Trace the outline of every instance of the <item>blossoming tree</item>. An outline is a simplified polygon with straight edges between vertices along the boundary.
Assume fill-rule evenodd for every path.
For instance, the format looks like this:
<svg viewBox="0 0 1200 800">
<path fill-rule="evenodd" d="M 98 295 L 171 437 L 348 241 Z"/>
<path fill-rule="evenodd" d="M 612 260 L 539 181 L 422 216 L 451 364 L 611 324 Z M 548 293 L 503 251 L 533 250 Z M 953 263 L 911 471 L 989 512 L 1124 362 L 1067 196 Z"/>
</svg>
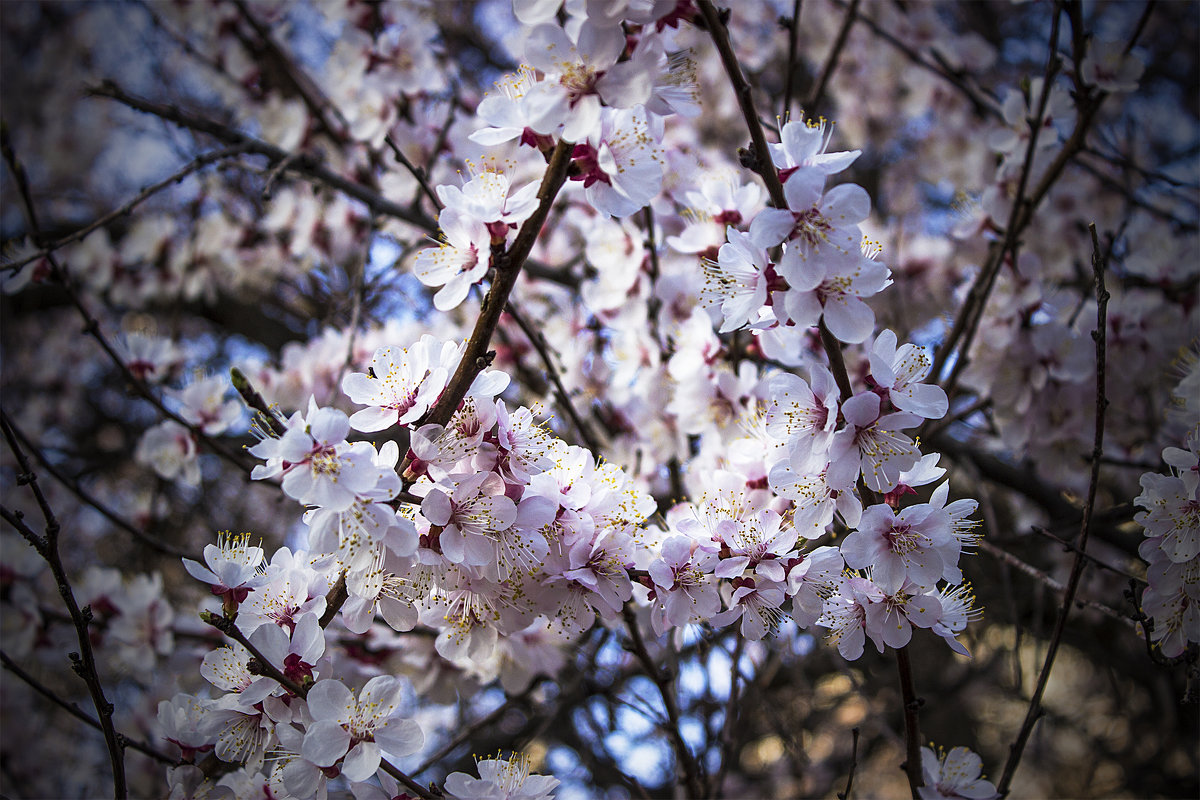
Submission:
<svg viewBox="0 0 1200 800">
<path fill-rule="evenodd" d="M 1194 796 L 1198 786 L 1196 688 L 1200 628 L 1200 320 L 1197 7 L 1179 4 L 758 2 L 723 7 L 709 0 L 602 0 L 211 2 L 5 6 L 5 37 L 4 210 L 0 610 L 5 678 L 0 776 L 6 796 L 473 798 L 1104 795 Z"/>
</svg>

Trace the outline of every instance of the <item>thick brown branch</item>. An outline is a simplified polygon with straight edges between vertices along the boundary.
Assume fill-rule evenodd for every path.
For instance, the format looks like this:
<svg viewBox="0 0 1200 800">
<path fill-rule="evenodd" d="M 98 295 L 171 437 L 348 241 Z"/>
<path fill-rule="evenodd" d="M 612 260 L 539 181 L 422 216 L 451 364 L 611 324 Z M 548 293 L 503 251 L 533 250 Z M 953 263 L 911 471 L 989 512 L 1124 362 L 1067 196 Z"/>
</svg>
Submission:
<svg viewBox="0 0 1200 800">
<path fill-rule="evenodd" d="M 440 397 L 423 422 L 447 425 L 476 378 L 491 362 L 488 350 L 492 336 L 506 307 L 508 298 L 541 230 L 553 203 L 566 179 L 574 144 L 564 140 L 559 142 L 552 154 L 538 193 L 540 204 L 531 217 L 525 221 L 509 249 L 497 259 L 494 279 L 457 369 Z"/>
</svg>

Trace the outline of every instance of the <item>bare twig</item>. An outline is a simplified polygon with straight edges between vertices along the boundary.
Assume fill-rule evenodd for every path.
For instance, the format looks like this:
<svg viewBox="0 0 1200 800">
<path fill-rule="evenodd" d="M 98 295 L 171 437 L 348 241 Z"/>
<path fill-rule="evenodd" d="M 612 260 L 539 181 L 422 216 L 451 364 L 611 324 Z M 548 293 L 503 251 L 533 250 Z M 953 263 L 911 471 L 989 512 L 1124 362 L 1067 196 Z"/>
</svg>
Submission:
<svg viewBox="0 0 1200 800">
<path fill-rule="evenodd" d="M 506 312 L 514 321 L 529 340 L 540 356 L 545 366 L 547 375 L 553 385 L 556 398 L 585 444 L 595 455 L 601 452 L 601 442 L 591 427 L 581 417 L 575 409 L 569 394 L 563 384 L 557 368 L 553 362 L 547 342 L 541 332 L 530 325 L 511 302 L 506 305 Z"/>
<path fill-rule="evenodd" d="M 920 789 L 923 785 L 923 778 L 920 749 L 922 745 L 919 723 L 919 710 L 923 702 L 916 694 L 907 645 L 896 650 L 897 661 L 904 713 L 905 729 L 906 759 L 904 765 L 913 800 L 920 800 Z"/>
<path fill-rule="evenodd" d="M 294 161 L 289 170 L 326 185 L 365 204 L 371 211 L 401 220 L 430 232 L 436 230 L 436 222 L 429 216 L 389 200 L 370 188 L 340 175 L 326 167 L 314 156 L 307 154 L 296 154 L 250 136 L 214 120 L 184 111 L 173 105 L 161 104 L 129 94 L 112 81 L 105 81 L 87 91 L 90 95 L 111 98 L 136 110 L 151 114 L 174 124 L 215 138 L 230 145 L 244 145 L 248 153 L 265 157 L 274 165 L 287 159 Z"/>
<path fill-rule="evenodd" d="M 464 727 L 437 751 L 425 759 L 411 774 L 419 775 L 449 755 L 481 730 L 499 719 L 516 704 L 521 702 L 531 694 L 538 682 L 534 681 L 530 686 L 520 693 L 508 698 L 500 705 L 484 716 Z"/>
<path fill-rule="evenodd" d="M 418 183 L 420 190 L 431 202 L 436 212 L 440 212 L 443 206 L 435 192 L 428 182 L 426 172 L 412 163 L 403 152 L 390 134 L 385 137 L 384 142 L 392 153 L 394 158 L 405 167 Z"/>
<path fill-rule="evenodd" d="M 838 800 L 850 800 L 851 796 L 854 775 L 858 764 L 857 755 L 860 732 L 860 728 L 856 726 L 852 730 L 852 751 L 851 764 L 847 776 L 846 785 L 844 791 L 837 793 Z"/>
<path fill-rule="evenodd" d="M 48 502 L 37 483 L 37 478 L 9 423 L 7 415 L 0 411 L 0 427 L 8 445 L 19 465 L 18 483 L 28 485 L 33 493 L 45 519 L 45 536 L 38 536 L 23 520 L 20 512 L 0 506 L 0 516 L 11 525 L 30 543 L 49 566 L 56 582 L 58 590 L 75 628 L 79 651 L 68 654 L 73 670 L 86 684 L 94 706 L 107 747 L 113 776 L 114 797 L 119 799 L 127 797 L 128 792 L 125 773 L 123 744 L 117 737 L 112 718 L 114 707 L 107 699 L 98 674 L 88 626 L 93 616 L 89 606 L 80 610 L 59 554 L 59 538 L 61 527 Z"/>
<path fill-rule="evenodd" d="M 130 534 L 141 543 L 159 552 L 176 557 L 185 557 L 199 560 L 195 555 L 175 547 L 142 530 L 113 511 L 81 487 L 78 482 L 66 476 L 52 464 L 42 451 L 16 425 L 10 418 L 8 423 L 17 438 L 47 472 L 84 503 L 97 511 L 115 525 Z"/>
<path fill-rule="evenodd" d="M 731 659 L 729 696 L 726 703 L 723 722 L 719 740 L 721 757 L 720 766 L 711 786 L 711 796 L 721 797 L 724 780 L 736 752 L 737 730 L 735 723 L 740 705 L 739 679 L 741 678 L 741 662 L 746 640 L 739 630 L 734 630 L 735 644 Z"/>
<path fill-rule="evenodd" d="M 704 19 L 735 93 L 750 135 L 754 152 L 752 161 L 754 170 L 765 183 L 773 206 L 782 209 L 788 208 L 781 181 L 772 161 L 763 128 L 754 105 L 751 86 L 746 79 L 731 45 L 727 28 L 710 0 L 698 0 L 697 5 Z M 852 396 L 852 388 L 842 359 L 840 344 L 826 329 L 822 320 L 821 326 L 822 340 L 843 401 Z"/>
<path fill-rule="evenodd" d="M 950 395 L 961 371 L 965 368 L 969 349 L 986 307 L 987 301 L 1006 255 L 1011 253 L 1016 261 L 1018 237 L 1033 216 L 1032 212 L 1044 194 L 1041 190 L 1043 185 L 1047 192 L 1050 185 L 1044 182 L 1052 173 L 1047 173 L 1031 198 L 1025 197 L 1033 166 L 1037 144 L 1044 122 L 1054 77 L 1061 65 L 1057 49 L 1062 5 L 1056 1 L 1052 14 L 1050 39 L 1040 95 L 1036 102 L 1036 112 L 1026 120 L 1030 135 L 1003 239 L 990 245 L 987 260 L 972 286 L 949 332 L 937 350 L 930 373 Z M 951 354 L 961 341 L 960 355 L 950 375 L 943 380 L 941 373 Z M 1076 122 L 1076 131 L 1085 130 L 1090 117 L 1081 110 Z M 1083 138 L 1080 134 L 1077 145 L 1082 148 Z M 1059 158 L 1069 149 L 1065 144 Z"/>
<path fill-rule="evenodd" d="M 938 76 L 960 91 L 972 104 L 976 111 L 981 114 L 989 114 L 997 118 L 1002 118 L 1001 106 L 996 99 L 988 95 L 978 88 L 972 86 L 959 75 L 940 64 L 937 58 L 927 58 L 906 44 L 869 16 L 861 15 L 860 19 L 874 35 L 886 42 L 916 65 Z M 846 7 L 846 0 L 833 0 L 834 4 L 840 7 Z"/>
<path fill-rule="evenodd" d="M 141 203 L 170 186 L 181 182 L 190 175 L 209 165 L 227 158 L 244 153 L 248 150 L 244 144 L 224 148 L 199 155 L 182 168 L 163 180 L 145 187 L 136 195 L 118 208 L 97 218 L 96 220 L 24 257 L 0 266 L 0 271 L 15 270 L 31 262 L 44 257 L 65 246 L 81 240 L 94 231 L 109 224 L 120 217 L 130 214 Z"/>
<path fill-rule="evenodd" d="M 676 754 L 678 765 L 682 770 L 689 797 L 700 798 L 705 796 L 698 762 L 691 752 L 682 736 L 680 728 L 680 715 L 673 688 L 670 679 L 651 657 L 643 639 L 634 612 L 627 604 L 623 610 L 623 616 L 630 634 L 630 647 L 647 675 L 652 680 L 659 691 L 667 716 L 666 732 Z"/>
<path fill-rule="evenodd" d="M 790 117 L 791 106 L 793 95 L 793 86 L 796 69 L 798 68 L 797 59 L 797 48 L 802 0 L 794 0 L 792 13 L 788 26 L 788 53 L 786 65 L 784 94 L 781 118 L 786 122 Z"/>
<path fill-rule="evenodd" d="M 810 116 L 814 114 L 822 101 L 829 82 L 837 67 L 838 61 L 847 41 L 851 29 L 857 17 L 860 0 L 851 0 L 848 6 L 836 39 L 827 57 L 818 81 L 812 93 L 805 104 L 805 110 Z"/>
<path fill-rule="evenodd" d="M 267 426 L 269 433 L 282 437 L 287 431 L 286 425 L 279 419 L 277 411 L 269 405 L 241 370 L 236 367 L 231 367 L 230 376 L 232 385 L 247 406 L 256 412 L 256 420 L 261 424 Z"/>
<path fill-rule="evenodd" d="M 769 147 L 753 101 L 752 88 L 746 79 L 731 45 L 727 28 L 710 0 L 697 0 L 697 6 L 702 15 L 732 86 L 752 140 L 754 169 L 765 183 L 773 206 L 786 210 L 787 204 L 780 178 L 771 161 Z"/>
<path fill-rule="evenodd" d="M 1024 721 L 1010 749 L 1010 753 L 997 789 L 1003 795 L 1007 793 L 1029 737 L 1037 720 L 1042 714 L 1041 701 L 1082 575 L 1087 562 L 1085 556 L 1100 471 L 1104 436 L 1105 414 L 1108 404 L 1106 393 L 1106 313 L 1109 296 L 1104 280 L 1105 262 L 1094 222 L 1089 227 L 1093 245 L 1092 263 L 1097 304 L 1096 328 L 1093 333 L 1096 355 L 1096 383 L 1095 416 L 1091 472 L 1087 497 L 1078 540 L 1078 547 L 1057 620 L 1040 674 Z"/>
<path fill-rule="evenodd" d="M 985 539 L 978 543 L 978 549 L 1014 568 L 1055 592 L 1065 592 L 1066 586 L 1042 570 L 1024 561 L 1015 555 Z M 1130 617 L 1110 607 L 1094 601 L 1081 600 L 1076 602 L 1077 607 L 1093 609 L 1114 620 L 1127 624 L 1131 624 Z"/>
<path fill-rule="evenodd" d="M 1093 555 L 1085 553 L 1075 544 L 1056 535 L 1052 532 L 1040 526 L 1030 526 L 1034 532 L 1061 545 L 1064 549 L 1082 555 L 1090 562 L 1103 569 L 1129 580 L 1145 584 L 1144 580 L 1132 575 L 1124 570 L 1109 564 L 1103 560 Z M 1108 463 L 1103 459 L 1101 463 Z"/>
<path fill-rule="evenodd" d="M 103 731 L 103 727 L 100 721 L 79 709 L 74 703 L 69 703 L 28 673 L 12 660 L 7 654 L 0 651 L 0 662 L 11 672 L 35 691 L 76 718 L 97 729 Z M 145 742 L 117 733 L 117 740 L 124 747 L 128 747 L 169 766 L 178 766 L 183 762 L 156 749 Z"/>
</svg>

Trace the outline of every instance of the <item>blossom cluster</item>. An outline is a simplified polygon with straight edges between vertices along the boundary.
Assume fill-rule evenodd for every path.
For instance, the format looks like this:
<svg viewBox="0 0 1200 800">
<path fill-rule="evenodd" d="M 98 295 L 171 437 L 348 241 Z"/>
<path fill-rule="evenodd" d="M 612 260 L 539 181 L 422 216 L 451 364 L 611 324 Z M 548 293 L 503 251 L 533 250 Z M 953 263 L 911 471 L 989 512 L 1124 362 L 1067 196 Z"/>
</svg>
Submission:
<svg viewBox="0 0 1200 800">
<path fill-rule="evenodd" d="M 226 532 L 182 568 L 206 589 L 203 634 L 190 629 L 158 573 L 130 578 L 93 566 L 75 588 L 94 615 L 93 638 L 124 674 L 155 688 L 159 733 L 178 747 L 185 764 L 168 772 L 172 796 L 397 797 L 394 765 L 440 745 L 446 722 L 428 709 L 457 697 L 462 709 L 495 680 L 511 697 L 560 672 L 582 642 L 652 631 L 667 649 L 723 632 L 753 650 L 781 630 L 827 641 L 845 660 L 907 646 L 924 627 L 964 657 L 979 613 L 961 558 L 980 542 L 976 500 L 953 498 L 939 440 L 1032 468 L 1031 481 L 1079 491 L 1079 456 L 1091 446 L 1094 361 L 1076 275 L 1084 214 L 1114 234 L 1109 365 L 1139 363 L 1138 374 L 1110 383 L 1110 458 L 1141 464 L 1161 453 L 1171 475 L 1144 474 L 1137 500 L 1149 586 L 1140 600 L 1162 653 L 1176 657 L 1200 639 L 1200 443 L 1195 362 L 1165 420 L 1159 412 L 1170 360 L 1199 318 L 1180 211 L 1098 191 L 1107 166 L 1029 196 L 1082 138 L 1098 97 L 1133 92 L 1143 71 L 1137 52 L 1097 37 L 1063 75 L 985 92 L 976 108 L 856 29 L 830 90 L 860 100 L 838 106 L 839 125 L 786 108 L 766 153 L 735 153 L 727 132 L 740 110 L 710 86 L 725 81 L 695 1 L 514 0 L 515 32 L 504 46 L 516 67 L 485 93 L 447 53 L 458 35 L 435 3 L 315 3 L 321 58 L 260 67 L 292 46 L 256 45 L 262 26 L 295 33 L 285 4 L 181 4 L 156 10 L 220 78 L 213 89 L 248 142 L 284 151 L 250 196 L 227 192 L 224 176 L 197 177 L 186 215 L 151 210 L 61 248 L 62 279 L 39 257 L 3 276 L 5 294 L 71 281 L 88 303 L 113 307 L 115 366 L 169 417 L 95 426 L 110 440 L 127 434 L 132 471 L 97 476 L 103 489 L 153 482 L 134 499 L 136 522 L 177 527 L 168 499 L 271 520 L 263 538 Z M 176 301 L 238 310 L 267 297 L 263 321 L 302 317 L 345 288 L 349 325 L 332 303 L 319 331 L 286 329 L 272 357 L 234 336 L 210 343 L 185 324 L 142 331 L 143 318 Z M 30 384 L 47 401 L 12 408 L 24 430 L 64 429 L 80 399 L 50 365 L 72 360 L 71 325 L 53 324 L 9 364 L 32 363 Z M 934 8 L 903 4 L 868 10 L 876 24 L 930 48 L 940 62 L 969 75 L 999 57 L 990 41 L 951 34 Z M 42 562 L 16 556 L 4 540 L 4 632 L 19 657 L 40 650 L 50 620 L 34 589 Z M 234 360 L 276 412 L 254 418 L 250 490 L 217 492 L 215 444 L 232 441 L 244 417 L 221 372 Z M 440 781 L 452 798 L 551 797 L 558 779 L 533 775 L 527 757 L 495 758 Z M 1025 202 L 1039 215 L 997 264 L 974 335 L 934 374 L 934 345 L 951 334 L 944 310 L 966 304 Z M 923 797 L 994 797 L 977 754 L 922 751 Z M 522 270 L 481 364 L 462 364 L 471 325 L 511 270 Z M 834 140 L 869 141 L 888 115 L 913 136 L 891 171 Z M 735 39 L 766 41 L 777 23 L 767 4 L 749 4 L 728 16 Z M 918 189 L 938 194 L 960 190 L 936 224 L 915 225 Z M 838 31 L 809 8 L 798 40 L 827 47 Z M 178 679 L 151 674 L 182 640 L 201 643 L 179 657 Z M 744 68 L 765 77 L 777 43 L 741 55 Z M 561 191 L 542 177 L 554 155 L 569 162 Z M 460 399 L 448 387 L 464 368 L 478 375 Z M 1135 472 L 1110 478 L 1118 496 L 1132 497 Z M 272 486 L 297 505 L 263 507 Z M 518 264 L 513 247 L 534 238 L 531 261 Z M 336 189 L 348 184 L 377 199 L 361 203 Z M 212 650 L 213 629 L 224 631 L 231 644 Z M 116 407 L 106 389 L 94 407 Z"/>
<path fill-rule="evenodd" d="M 1169 476 L 1147 472 L 1141 476 L 1142 492 L 1133 502 L 1142 509 L 1135 518 L 1144 529 L 1145 537 L 1138 552 L 1147 563 L 1148 586 L 1141 598 L 1142 609 L 1153 622 L 1151 638 L 1167 657 L 1179 656 L 1189 644 L 1200 641 L 1200 428 L 1194 428 L 1188 435 L 1185 449 L 1170 446 L 1162 451 L 1162 459 L 1171 469 Z"/>
</svg>

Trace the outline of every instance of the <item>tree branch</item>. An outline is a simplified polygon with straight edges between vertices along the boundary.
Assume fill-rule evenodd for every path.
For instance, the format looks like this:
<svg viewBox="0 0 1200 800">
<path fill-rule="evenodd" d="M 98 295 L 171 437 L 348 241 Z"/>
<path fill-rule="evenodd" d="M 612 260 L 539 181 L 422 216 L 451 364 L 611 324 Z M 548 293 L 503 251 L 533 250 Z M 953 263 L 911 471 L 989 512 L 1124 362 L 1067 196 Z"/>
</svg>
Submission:
<svg viewBox="0 0 1200 800">
<path fill-rule="evenodd" d="M 1001 795 L 1006 795 L 1032 730 L 1042 712 L 1041 701 L 1086 563 L 1085 555 L 1100 472 L 1106 412 L 1108 401 L 1106 395 L 1106 313 L 1109 296 L 1104 280 L 1106 264 L 1099 241 L 1095 224 L 1089 226 L 1093 246 L 1092 263 L 1097 304 L 1096 328 L 1092 335 L 1095 342 L 1096 360 L 1095 418 L 1091 470 L 1088 492 L 1078 539 L 1078 546 L 1058 617 L 1026 716 L 1013 744 L 997 789 Z"/>
</svg>

